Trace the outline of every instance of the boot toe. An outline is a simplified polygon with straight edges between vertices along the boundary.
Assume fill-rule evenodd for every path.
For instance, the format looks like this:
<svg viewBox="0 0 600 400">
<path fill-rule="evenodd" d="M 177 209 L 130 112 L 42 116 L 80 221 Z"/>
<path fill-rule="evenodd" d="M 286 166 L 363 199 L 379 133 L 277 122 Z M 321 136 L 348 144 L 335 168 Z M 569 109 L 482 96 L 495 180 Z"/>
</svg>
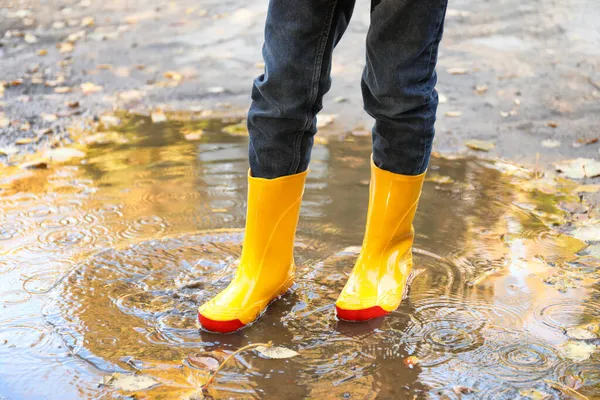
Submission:
<svg viewBox="0 0 600 400">
<path fill-rule="evenodd" d="M 212 319 L 202 315 L 201 313 L 198 313 L 198 320 L 202 327 L 206 330 L 210 332 L 221 333 L 232 333 L 244 327 L 246 325 L 238 319 L 222 321 Z"/>
<path fill-rule="evenodd" d="M 336 305 L 336 314 L 339 319 L 344 321 L 357 322 L 367 321 L 373 319 L 385 316 L 385 315 L 390 314 L 379 306 L 375 306 L 367 308 L 351 310 L 342 308 Z"/>
</svg>

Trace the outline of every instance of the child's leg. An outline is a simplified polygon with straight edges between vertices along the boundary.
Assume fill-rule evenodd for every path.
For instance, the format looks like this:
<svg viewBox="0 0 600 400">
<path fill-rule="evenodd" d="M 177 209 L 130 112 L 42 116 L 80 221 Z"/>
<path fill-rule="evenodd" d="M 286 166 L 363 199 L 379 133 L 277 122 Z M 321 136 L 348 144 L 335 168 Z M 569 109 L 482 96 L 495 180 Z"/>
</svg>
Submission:
<svg viewBox="0 0 600 400">
<path fill-rule="evenodd" d="M 362 86 L 365 109 L 376 121 L 373 130 L 373 160 L 379 168 L 398 174 L 415 175 L 423 173 L 427 168 L 431 150 L 438 99 L 437 93 L 434 88 L 437 80 L 435 70 L 438 48 L 442 36 L 447 0 L 372 0 L 371 24 L 367 39 L 367 61 L 363 76 Z"/>
<path fill-rule="evenodd" d="M 367 224 L 361 252 L 349 279 L 336 303 L 337 316 L 342 320 L 362 321 L 386 315 L 398 307 L 404 295 L 412 269 L 412 248 L 414 233 L 412 223 L 417 207 L 431 150 L 438 97 L 434 88 L 436 81 L 435 67 L 438 47 L 441 38 L 447 0 L 372 0 L 371 26 L 367 37 L 367 61 L 362 84 L 365 108 L 376 120 L 373 132 L 373 156 Z"/>
<path fill-rule="evenodd" d="M 355 0 L 271 0 L 268 13 L 264 44 L 265 74 L 256 79 L 252 94 L 253 100 L 248 119 L 250 138 L 250 156 L 251 174 L 248 178 L 248 205 L 244 241 L 239 265 L 233 280 L 226 288 L 199 308 L 199 321 L 205 329 L 217 332 L 232 332 L 254 321 L 265 309 L 270 302 L 287 291 L 294 279 L 293 246 L 313 137 L 316 131 L 315 116 L 321 108 L 321 99 L 330 87 L 331 53 L 346 27 Z"/>
<path fill-rule="evenodd" d="M 249 159 L 253 176 L 270 179 L 302 172 L 307 169 L 316 128 L 315 117 L 322 107 L 322 97 L 329 89 L 332 51 L 344 32 L 350 19 L 354 5 L 354 0 L 270 0 L 265 31 L 265 43 L 263 49 L 266 72 L 255 80 L 252 92 L 252 103 L 248 116 L 248 127 L 250 136 Z"/>
</svg>

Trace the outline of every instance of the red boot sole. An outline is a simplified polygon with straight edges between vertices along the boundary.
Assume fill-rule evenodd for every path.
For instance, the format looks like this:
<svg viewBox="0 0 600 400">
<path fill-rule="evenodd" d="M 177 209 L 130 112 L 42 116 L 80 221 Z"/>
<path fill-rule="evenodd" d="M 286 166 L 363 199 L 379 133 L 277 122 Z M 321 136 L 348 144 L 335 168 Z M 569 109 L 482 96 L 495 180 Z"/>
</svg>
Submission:
<svg viewBox="0 0 600 400">
<path fill-rule="evenodd" d="M 384 310 L 380 306 L 376 306 L 365 309 L 355 310 L 347 310 L 340 308 L 336 306 L 336 314 L 339 319 L 344 321 L 355 322 L 364 322 L 376 318 L 382 317 L 390 313 Z"/>
<path fill-rule="evenodd" d="M 226 321 L 218 321 L 207 318 L 198 313 L 198 320 L 202 327 L 208 331 L 218 333 L 232 333 L 240 329 L 245 326 L 239 319 Z"/>
</svg>

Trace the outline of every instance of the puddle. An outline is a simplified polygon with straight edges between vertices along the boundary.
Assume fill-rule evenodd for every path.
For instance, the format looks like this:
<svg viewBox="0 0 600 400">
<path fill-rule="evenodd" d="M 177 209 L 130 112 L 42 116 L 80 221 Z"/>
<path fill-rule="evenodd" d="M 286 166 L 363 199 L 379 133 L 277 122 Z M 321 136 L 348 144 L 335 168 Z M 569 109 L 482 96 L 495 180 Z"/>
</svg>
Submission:
<svg viewBox="0 0 600 400">
<path fill-rule="evenodd" d="M 568 327 L 600 320 L 600 292 L 597 285 L 599 264 L 592 256 L 577 256 L 587 245 L 549 227 L 564 224 L 566 214 L 555 205 L 578 201 L 565 183 L 548 185 L 513 165 L 473 159 L 433 159 L 416 220 L 415 277 L 407 299 L 390 317 L 365 324 L 341 323 L 334 318 L 334 303 L 356 258 L 367 214 L 369 139 L 333 140 L 315 147 L 295 248 L 299 277 L 293 290 L 270 307 L 260 322 L 234 335 L 220 336 L 197 331 L 195 309 L 229 283 L 242 244 L 246 186 L 246 137 L 223 133 L 220 121 L 152 123 L 147 118 L 134 117 L 122 129 L 126 141 L 91 144 L 85 162 L 4 176 L 0 181 L 0 393 L 8 398 L 126 398 L 128 394 L 97 385 L 106 374 L 139 370 L 164 382 L 135 398 L 191 398 L 208 373 L 191 367 L 184 360 L 189 354 L 208 353 L 219 360 L 243 345 L 271 340 L 301 353 L 290 360 L 267 360 L 252 352 L 240 353 L 217 377 L 209 392 L 215 398 L 349 398 L 516 399 L 524 389 L 539 389 L 558 399 L 560 394 L 545 385 L 544 380 L 563 382 L 573 376 L 583 380 L 579 392 L 590 397 L 600 389 L 600 353 L 597 349 L 586 361 L 573 362 L 560 351 Z M 181 130 L 205 129 L 198 141 L 186 141 Z M 404 359 L 412 354 L 420 360 L 414 368 L 405 367 Z M 474 390 L 470 395 L 456 393 L 459 386 Z"/>
</svg>

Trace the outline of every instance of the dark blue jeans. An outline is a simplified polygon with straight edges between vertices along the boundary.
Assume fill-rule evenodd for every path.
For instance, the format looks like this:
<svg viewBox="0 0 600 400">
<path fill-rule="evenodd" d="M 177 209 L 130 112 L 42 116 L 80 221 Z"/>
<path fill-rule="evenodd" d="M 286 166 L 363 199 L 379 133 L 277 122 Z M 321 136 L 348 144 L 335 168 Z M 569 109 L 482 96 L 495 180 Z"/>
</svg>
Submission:
<svg viewBox="0 0 600 400">
<path fill-rule="evenodd" d="M 322 107 L 322 99 L 332 85 L 330 75 L 333 50 L 345 31 L 353 11 L 355 0 L 270 0 L 266 24 L 263 52 L 266 71 L 255 80 L 252 92 L 252 103 L 248 116 L 248 126 L 250 137 L 249 158 L 252 175 L 256 177 L 273 178 L 302 172 L 308 168 L 316 127 L 316 116 Z M 438 97 L 435 88 L 437 78 L 435 70 L 438 48 L 442 36 L 447 0 L 371 0 L 371 22 L 367 37 L 366 65 L 361 84 L 365 109 L 375 120 L 373 131 L 373 160 L 378 167 L 398 174 L 417 175 L 427 170 L 431 150 Z"/>
</svg>

